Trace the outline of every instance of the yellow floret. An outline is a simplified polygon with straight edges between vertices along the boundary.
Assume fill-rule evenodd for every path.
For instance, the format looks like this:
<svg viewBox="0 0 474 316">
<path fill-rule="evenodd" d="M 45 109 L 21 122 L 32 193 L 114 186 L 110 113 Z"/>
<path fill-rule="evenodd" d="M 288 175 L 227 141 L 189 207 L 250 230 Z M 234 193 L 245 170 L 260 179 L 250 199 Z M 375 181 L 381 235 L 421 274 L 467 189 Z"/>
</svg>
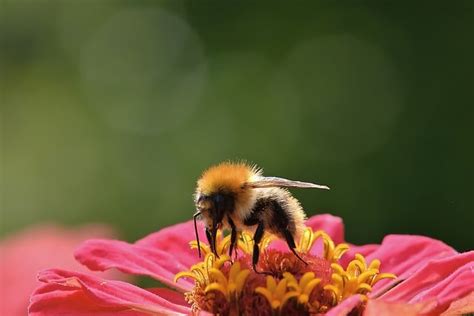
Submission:
<svg viewBox="0 0 474 316">
<path fill-rule="evenodd" d="M 231 266 L 228 277 L 227 279 L 221 270 L 215 268 L 211 268 L 209 272 L 211 276 L 215 281 L 210 284 L 205 288 L 205 292 L 214 291 L 218 291 L 224 294 L 227 300 L 229 301 L 238 297 L 242 291 L 246 280 L 250 272 L 250 269 L 241 269 L 241 266 L 239 262 L 236 262 Z"/>
</svg>

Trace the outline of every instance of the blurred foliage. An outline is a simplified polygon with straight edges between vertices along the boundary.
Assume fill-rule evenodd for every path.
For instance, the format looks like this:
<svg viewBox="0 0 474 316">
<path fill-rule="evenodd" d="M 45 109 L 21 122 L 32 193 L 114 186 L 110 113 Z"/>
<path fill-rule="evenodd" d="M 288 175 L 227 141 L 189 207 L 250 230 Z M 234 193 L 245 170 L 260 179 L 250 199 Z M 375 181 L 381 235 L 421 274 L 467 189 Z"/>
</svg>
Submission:
<svg viewBox="0 0 474 316">
<path fill-rule="evenodd" d="M 422 234 L 441 239 L 460 250 L 473 249 L 472 226 L 474 222 L 474 147 L 472 142 L 474 117 L 474 1 L 391 2 L 379 1 L 336 2 L 253 2 L 101 1 L 5 1 L 0 8 L 1 138 L 2 236 L 36 222 L 53 221 L 74 225 L 89 222 L 104 222 L 112 224 L 130 241 L 167 225 L 190 219 L 194 210 L 192 196 L 196 179 L 207 166 L 226 159 L 245 159 L 264 167 L 266 174 L 330 184 L 331 192 L 293 190 L 310 215 L 328 211 L 344 218 L 348 240 L 355 243 L 379 242 L 386 233 Z"/>
</svg>

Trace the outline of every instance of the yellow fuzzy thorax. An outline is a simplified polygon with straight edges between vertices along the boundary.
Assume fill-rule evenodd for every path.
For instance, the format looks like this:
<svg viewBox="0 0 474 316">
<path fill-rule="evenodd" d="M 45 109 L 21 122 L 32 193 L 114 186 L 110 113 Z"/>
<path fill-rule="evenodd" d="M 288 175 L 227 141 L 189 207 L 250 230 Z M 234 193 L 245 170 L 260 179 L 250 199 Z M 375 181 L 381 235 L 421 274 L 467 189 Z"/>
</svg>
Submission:
<svg viewBox="0 0 474 316">
<path fill-rule="evenodd" d="M 234 193 L 240 193 L 243 189 L 243 185 L 250 180 L 260 174 L 260 171 L 254 166 L 249 165 L 245 163 L 224 162 L 211 167 L 204 172 L 197 183 L 197 187 L 198 191 L 206 195 L 212 194 L 221 190 Z"/>
</svg>

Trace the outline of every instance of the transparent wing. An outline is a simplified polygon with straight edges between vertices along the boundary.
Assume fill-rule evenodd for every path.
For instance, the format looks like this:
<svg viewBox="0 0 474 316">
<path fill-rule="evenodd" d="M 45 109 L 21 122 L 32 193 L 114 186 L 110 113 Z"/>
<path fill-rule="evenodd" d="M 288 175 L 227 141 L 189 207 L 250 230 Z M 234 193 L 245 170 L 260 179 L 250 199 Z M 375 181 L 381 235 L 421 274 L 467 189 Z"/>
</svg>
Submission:
<svg viewBox="0 0 474 316">
<path fill-rule="evenodd" d="M 245 183 L 245 187 L 256 188 L 280 187 L 293 188 L 309 188 L 324 189 L 329 190 L 328 186 L 311 183 L 307 182 L 295 181 L 277 177 L 262 177 L 257 180 L 250 182 Z"/>
</svg>

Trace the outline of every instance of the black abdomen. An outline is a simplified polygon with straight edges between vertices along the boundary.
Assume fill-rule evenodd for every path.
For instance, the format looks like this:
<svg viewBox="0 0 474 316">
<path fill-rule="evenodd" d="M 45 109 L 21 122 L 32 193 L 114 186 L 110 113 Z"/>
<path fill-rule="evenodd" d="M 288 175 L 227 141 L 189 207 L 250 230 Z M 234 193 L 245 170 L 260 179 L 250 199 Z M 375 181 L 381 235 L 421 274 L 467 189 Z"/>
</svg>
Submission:
<svg viewBox="0 0 474 316">
<path fill-rule="evenodd" d="M 264 197 L 257 200 L 250 214 L 251 215 L 244 220 L 244 225 L 249 226 L 253 226 L 262 222 L 266 230 L 281 236 L 283 231 L 289 231 L 293 235 L 296 229 L 294 220 L 289 216 L 289 212 L 287 210 L 288 206 L 286 203 L 270 197 Z"/>
</svg>

